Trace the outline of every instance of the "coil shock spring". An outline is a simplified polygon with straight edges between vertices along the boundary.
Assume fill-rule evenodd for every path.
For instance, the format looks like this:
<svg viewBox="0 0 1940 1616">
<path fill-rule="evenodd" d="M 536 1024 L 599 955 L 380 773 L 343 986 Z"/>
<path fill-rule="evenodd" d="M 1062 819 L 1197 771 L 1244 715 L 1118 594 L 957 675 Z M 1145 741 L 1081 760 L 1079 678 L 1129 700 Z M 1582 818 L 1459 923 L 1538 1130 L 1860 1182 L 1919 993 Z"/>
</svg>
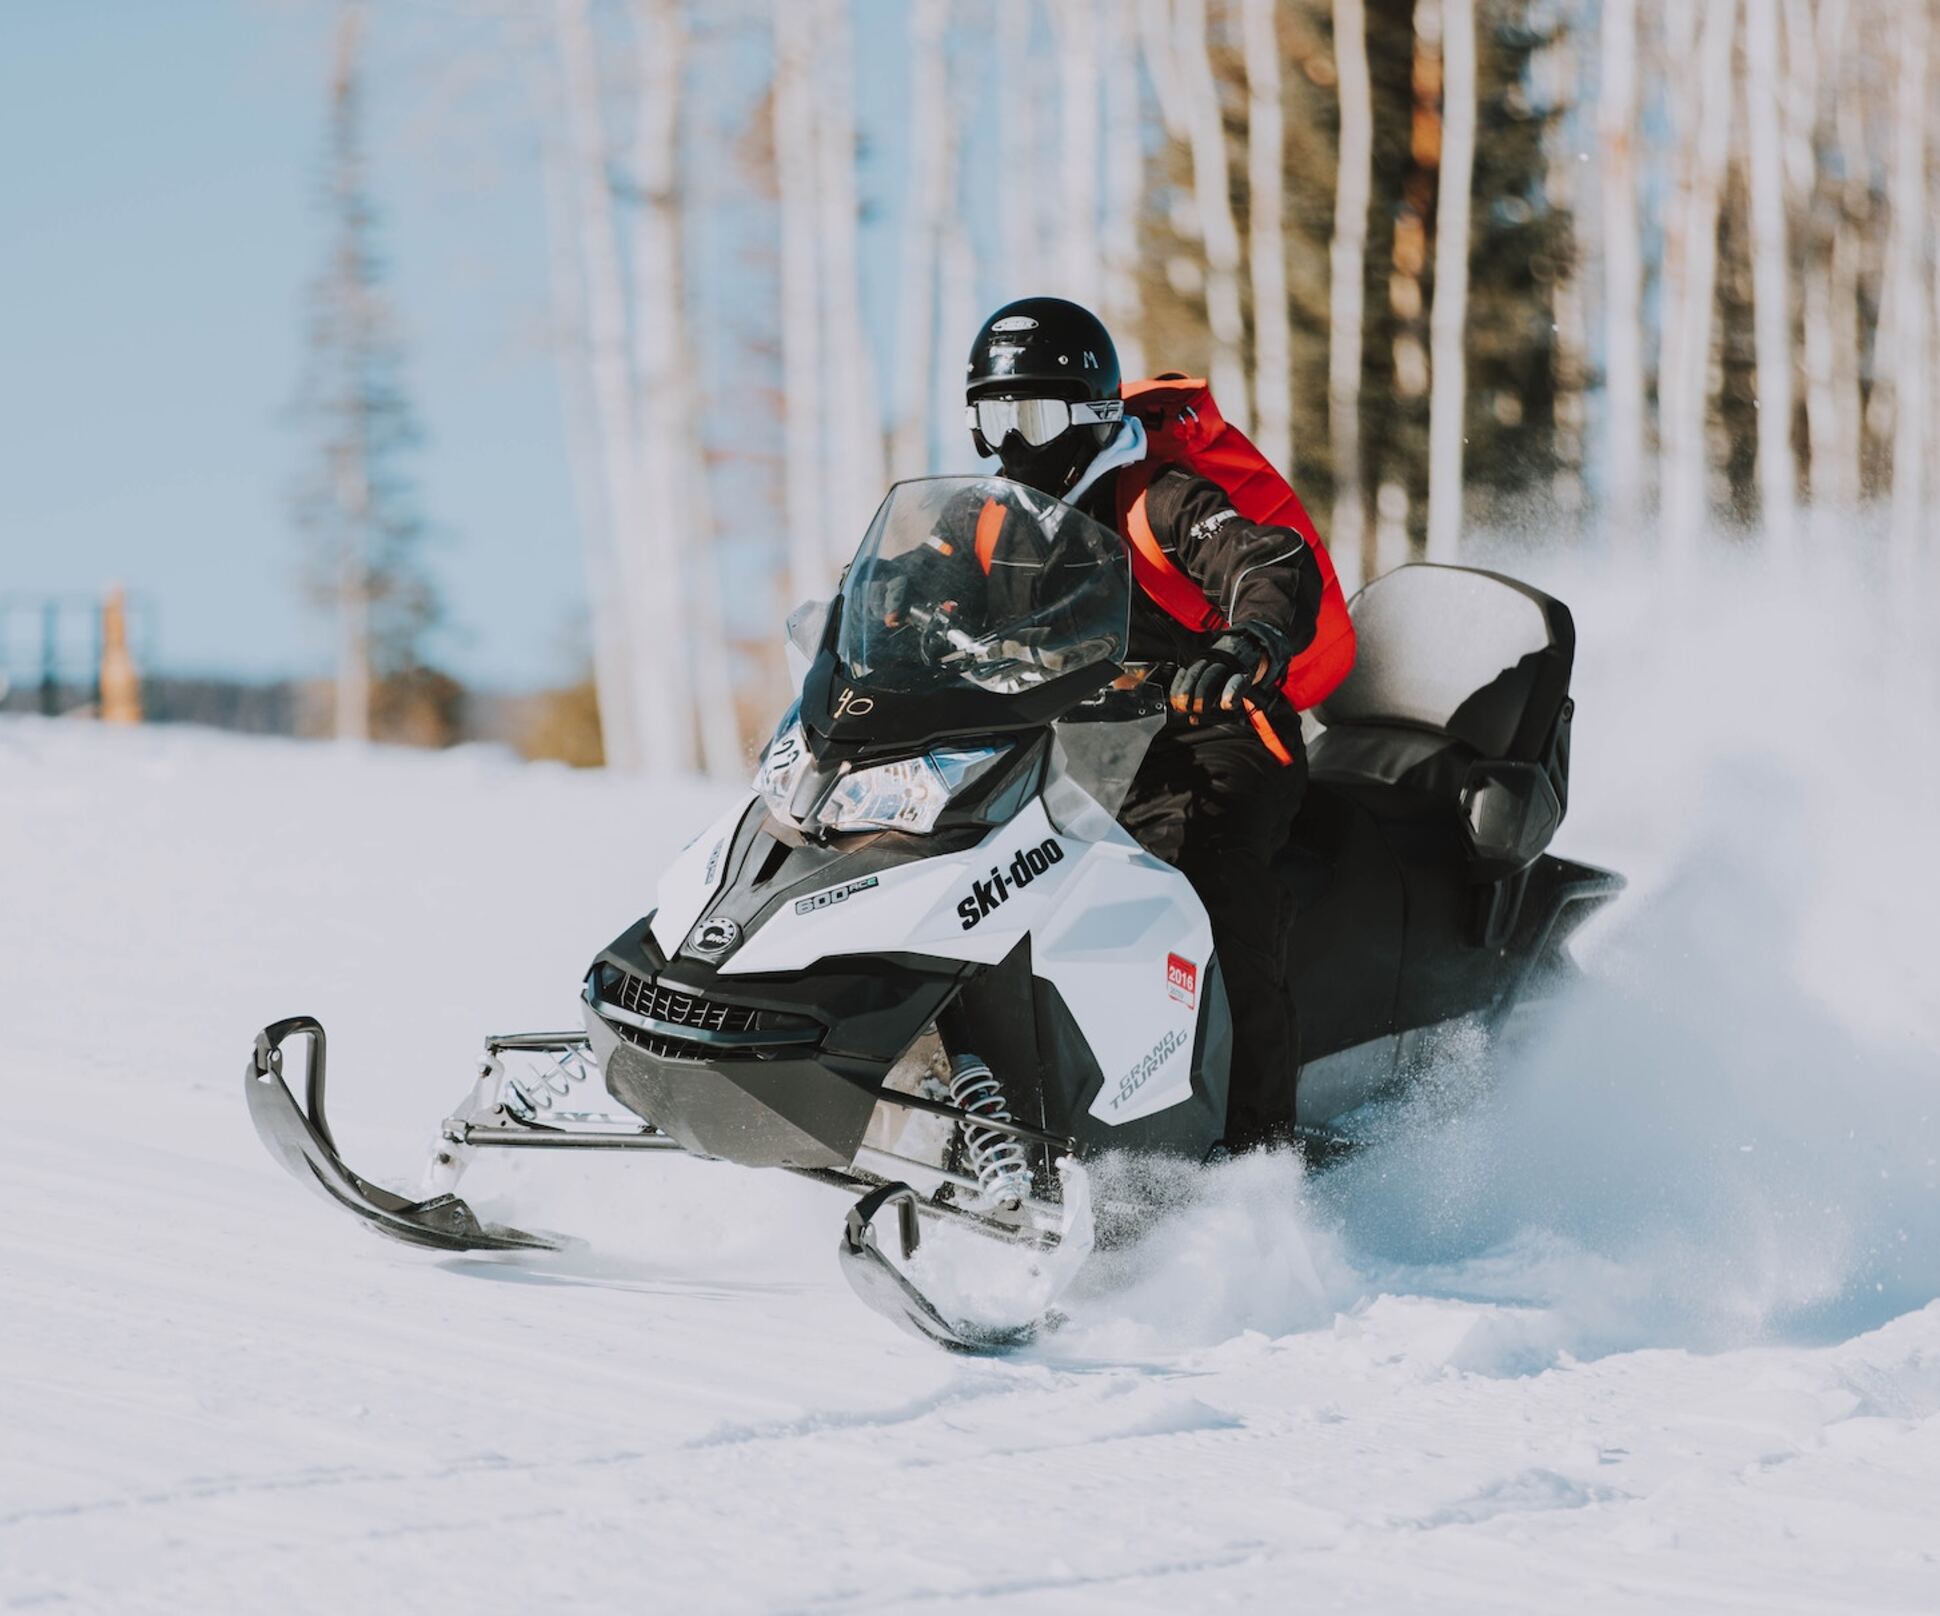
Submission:
<svg viewBox="0 0 1940 1616">
<path fill-rule="evenodd" d="M 1014 1210 L 1031 1189 L 1031 1176 L 1025 1144 L 1013 1137 L 967 1120 L 963 1125 L 965 1148 L 984 1202 Z M 1007 1123 L 1013 1119 L 1000 1085 L 987 1063 L 972 1054 L 953 1057 L 949 1093 L 954 1104 L 972 1117 Z"/>
<path fill-rule="evenodd" d="M 555 1055 L 550 1063 L 513 1074 L 509 1072 L 504 1076 L 503 1097 L 515 1114 L 529 1120 L 552 1109 L 557 1101 L 570 1097 L 574 1084 L 585 1083 L 591 1072 L 590 1060 L 582 1049 L 569 1049 Z"/>
</svg>

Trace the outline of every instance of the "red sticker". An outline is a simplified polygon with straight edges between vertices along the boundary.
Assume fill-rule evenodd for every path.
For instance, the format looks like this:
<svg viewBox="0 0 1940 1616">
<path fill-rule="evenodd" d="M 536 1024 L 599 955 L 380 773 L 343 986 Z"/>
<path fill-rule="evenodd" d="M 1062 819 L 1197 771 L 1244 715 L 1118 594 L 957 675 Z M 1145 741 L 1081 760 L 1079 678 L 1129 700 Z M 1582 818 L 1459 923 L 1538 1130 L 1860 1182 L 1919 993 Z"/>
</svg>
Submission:
<svg viewBox="0 0 1940 1616">
<path fill-rule="evenodd" d="M 1183 958 L 1174 952 L 1168 955 L 1167 978 L 1170 997 L 1190 1007 L 1196 1003 L 1198 968 L 1196 964 Z"/>
</svg>

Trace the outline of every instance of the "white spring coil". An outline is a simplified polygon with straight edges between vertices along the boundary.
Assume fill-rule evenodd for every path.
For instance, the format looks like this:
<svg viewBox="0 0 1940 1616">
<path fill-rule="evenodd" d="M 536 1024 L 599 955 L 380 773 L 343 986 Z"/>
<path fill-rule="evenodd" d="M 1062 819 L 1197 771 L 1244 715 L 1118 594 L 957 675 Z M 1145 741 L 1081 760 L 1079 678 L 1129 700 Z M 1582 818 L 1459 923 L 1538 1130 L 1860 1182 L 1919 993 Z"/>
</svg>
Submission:
<svg viewBox="0 0 1940 1616">
<path fill-rule="evenodd" d="M 1014 1137 L 966 1122 L 964 1126 L 965 1147 L 983 1199 L 988 1203 L 1015 1208 L 1028 1195 L 1032 1183 L 1025 1144 Z M 958 1055 L 953 1059 L 949 1094 L 956 1105 L 973 1116 L 1003 1123 L 1013 1120 L 1000 1085 L 988 1065 L 975 1055 Z"/>
<path fill-rule="evenodd" d="M 574 1084 L 586 1081 L 590 1071 L 587 1057 L 579 1049 L 559 1053 L 547 1067 L 506 1074 L 504 1084 L 505 1094 L 515 1112 L 531 1117 L 552 1109 L 556 1100 L 568 1098 Z"/>
</svg>

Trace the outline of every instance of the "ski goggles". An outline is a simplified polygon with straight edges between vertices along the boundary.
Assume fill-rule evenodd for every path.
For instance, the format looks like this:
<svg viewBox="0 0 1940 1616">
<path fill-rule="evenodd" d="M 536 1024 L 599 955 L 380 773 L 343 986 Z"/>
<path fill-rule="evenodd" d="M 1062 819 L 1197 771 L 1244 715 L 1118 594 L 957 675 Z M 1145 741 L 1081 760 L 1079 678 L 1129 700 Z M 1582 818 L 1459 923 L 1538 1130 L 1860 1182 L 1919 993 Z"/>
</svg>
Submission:
<svg viewBox="0 0 1940 1616">
<path fill-rule="evenodd" d="M 967 407 L 967 420 L 993 448 L 1014 431 L 1033 449 L 1050 443 L 1074 425 L 1115 425 L 1123 419 L 1123 400 L 1116 399 L 1074 402 L 1056 398 L 982 398 Z"/>
</svg>

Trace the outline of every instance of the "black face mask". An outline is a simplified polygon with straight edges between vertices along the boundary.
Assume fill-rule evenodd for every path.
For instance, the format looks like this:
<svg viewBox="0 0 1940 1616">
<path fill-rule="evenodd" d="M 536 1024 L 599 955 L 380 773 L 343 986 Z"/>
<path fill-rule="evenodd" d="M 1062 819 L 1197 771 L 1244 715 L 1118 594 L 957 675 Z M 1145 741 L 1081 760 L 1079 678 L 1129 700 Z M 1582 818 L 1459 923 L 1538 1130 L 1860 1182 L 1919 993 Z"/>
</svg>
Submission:
<svg viewBox="0 0 1940 1616">
<path fill-rule="evenodd" d="M 1053 497 L 1060 497 L 1076 483 L 1102 447 L 1097 441 L 1098 428 L 1073 427 L 1041 447 L 1028 444 L 1019 432 L 1008 433 L 996 450 L 1004 476 Z"/>
</svg>

